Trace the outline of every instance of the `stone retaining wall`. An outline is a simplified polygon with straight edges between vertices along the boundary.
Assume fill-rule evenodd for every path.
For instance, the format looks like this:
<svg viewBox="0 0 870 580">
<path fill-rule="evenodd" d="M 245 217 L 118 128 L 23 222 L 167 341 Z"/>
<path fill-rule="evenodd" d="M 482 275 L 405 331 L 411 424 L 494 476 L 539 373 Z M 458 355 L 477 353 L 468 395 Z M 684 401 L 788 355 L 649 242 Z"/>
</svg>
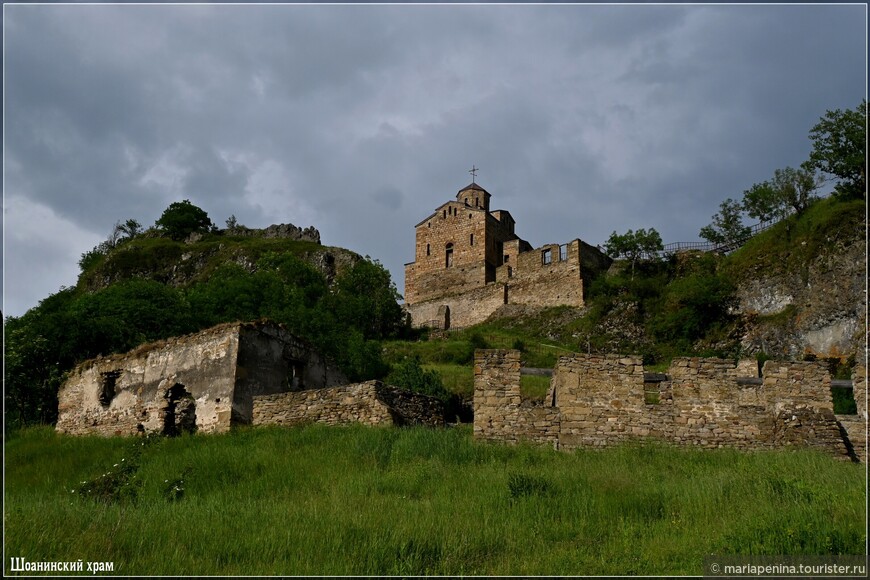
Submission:
<svg viewBox="0 0 870 580">
<path fill-rule="evenodd" d="M 421 424 L 429 426 L 444 426 L 443 405 L 438 399 L 406 391 L 374 381 L 336 387 L 259 396 L 253 397 L 252 424 L 257 425 L 273 424 L 289 426 L 314 422 L 334 425 L 338 424 L 359 423 L 370 425 L 402 425 Z"/>
</svg>

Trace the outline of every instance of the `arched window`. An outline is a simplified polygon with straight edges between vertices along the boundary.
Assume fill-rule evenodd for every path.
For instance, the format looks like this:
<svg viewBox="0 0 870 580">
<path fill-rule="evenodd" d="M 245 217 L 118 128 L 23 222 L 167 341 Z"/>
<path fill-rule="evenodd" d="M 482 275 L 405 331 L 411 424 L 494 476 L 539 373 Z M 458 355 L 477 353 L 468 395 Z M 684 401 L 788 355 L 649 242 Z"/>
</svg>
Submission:
<svg viewBox="0 0 870 580">
<path fill-rule="evenodd" d="M 453 267 L 453 244 L 449 242 L 446 246 L 445 268 Z"/>
<path fill-rule="evenodd" d="M 426 255 L 429 256 L 430 256 L 430 244 L 427 244 L 426 249 Z"/>
</svg>

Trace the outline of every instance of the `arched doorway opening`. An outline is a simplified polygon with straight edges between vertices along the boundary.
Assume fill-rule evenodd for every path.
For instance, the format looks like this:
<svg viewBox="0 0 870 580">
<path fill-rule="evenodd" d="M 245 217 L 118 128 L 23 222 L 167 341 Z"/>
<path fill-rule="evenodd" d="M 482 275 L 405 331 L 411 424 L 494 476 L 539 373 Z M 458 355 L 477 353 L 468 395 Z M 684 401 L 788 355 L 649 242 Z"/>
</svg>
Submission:
<svg viewBox="0 0 870 580">
<path fill-rule="evenodd" d="M 163 416 L 163 434 L 167 436 L 177 436 L 183 433 L 193 433 L 197 431 L 196 420 L 196 405 L 193 397 L 182 384 L 176 383 L 165 393 L 166 403 Z"/>
</svg>

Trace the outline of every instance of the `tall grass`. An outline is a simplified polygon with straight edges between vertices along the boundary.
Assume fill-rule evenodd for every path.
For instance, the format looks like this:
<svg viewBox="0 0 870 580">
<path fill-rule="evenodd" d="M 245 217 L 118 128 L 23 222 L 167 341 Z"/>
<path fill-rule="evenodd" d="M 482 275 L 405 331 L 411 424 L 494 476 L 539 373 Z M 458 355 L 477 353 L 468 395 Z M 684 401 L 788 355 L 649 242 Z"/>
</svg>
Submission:
<svg viewBox="0 0 870 580">
<path fill-rule="evenodd" d="M 163 440 L 143 450 L 138 475 L 142 483 L 138 501 L 99 504 L 70 491 L 127 457 L 138 440 L 63 437 L 46 428 L 25 430 L 6 442 L 5 548 L 7 556 L 39 560 L 115 561 L 115 573 L 126 575 L 347 575 L 702 574 L 702 559 L 709 554 L 863 554 L 865 539 L 865 469 L 813 452 L 746 453 L 637 446 L 563 453 L 540 447 L 485 444 L 473 441 L 467 428 L 441 430 L 314 426 L 291 429 L 266 428 L 241 430 L 228 434 Z M 184 495 L 174 500 L 166 494 L 166 484 L 184 475 Z"/>
</svg>

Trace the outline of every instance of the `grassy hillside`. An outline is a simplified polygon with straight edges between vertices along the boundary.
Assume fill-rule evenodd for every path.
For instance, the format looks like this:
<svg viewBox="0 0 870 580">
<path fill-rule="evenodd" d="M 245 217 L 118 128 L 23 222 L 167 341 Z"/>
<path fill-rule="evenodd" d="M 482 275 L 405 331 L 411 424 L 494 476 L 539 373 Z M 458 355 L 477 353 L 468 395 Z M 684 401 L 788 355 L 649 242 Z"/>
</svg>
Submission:
<svg viewBox="0 0 870 580">
<path fill-rule="evenodd" d="M 525 446 L 511 447 L 473 442 L 468 429 L 431 430 L 312 426 L 292 429 L 262 428 L 221 435 L 165 439 L 142 448 L 142 439 L 68 438 L 45 428 L 24 429 L 6 443 L 5 552 L 31 560 L 114 561 L 117 575 L 316 575 L 609 574 L 700 575 L 705 554 L 863 554 L 865 539 L 865 468 L 812 452 L 739 452 L 641 447 L 567 453 Z M 118 501 L 95 501 L 78 493 L 107 472 L 118 488 L 136 489 Z M 125 487 L 120 469 L 129 462 L 135 463 Z M 132 446 L 144 449 L 138 460 Z"/>
<path fill-rule="evenodd" d="M 346 249 L 324 246 L 308 241 L 250 236 L 234 236 L 223 233 L 207 233 L 197 242 L 187 243 L 169 238 L 144 235 L 123 241 L 114 249 L 104 254 L 95 253 L 82 264 L 83 268 L 77 284 L 79 288 L 91 291 L 102 289 L 111 284 L 130 279 L 148 279 L 177 286 L 185 286 L 206 281 L 223 265 L 232 263 L 241 265 L 247 269 L 253 269 L 262 257 L 272 253 L 291 255 L 316 268 L 329 278 L 342 273 L 362 258 L 358 255 Z"/>
</svg>

